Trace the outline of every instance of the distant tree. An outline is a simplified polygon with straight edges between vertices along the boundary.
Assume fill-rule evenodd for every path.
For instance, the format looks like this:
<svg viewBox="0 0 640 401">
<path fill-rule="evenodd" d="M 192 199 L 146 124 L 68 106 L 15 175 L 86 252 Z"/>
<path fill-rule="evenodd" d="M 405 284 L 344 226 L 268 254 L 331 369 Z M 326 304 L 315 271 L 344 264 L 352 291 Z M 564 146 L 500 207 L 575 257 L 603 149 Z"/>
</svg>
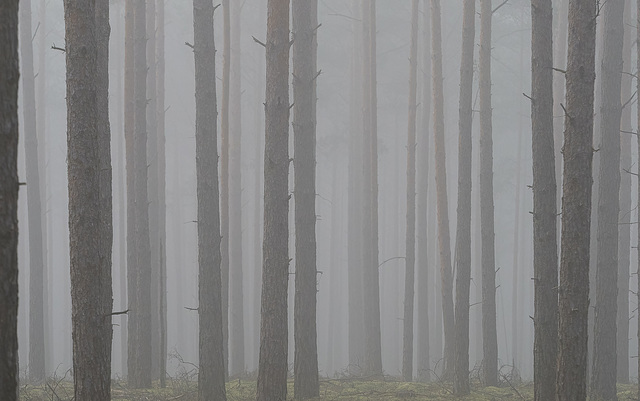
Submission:
<svg viewBox="0 0 640 401">
<path fill-rule="evenodd" d="M 293 85 L 294 105 L 293 112 L 294 146 L 295 254 L 294 338 L 295 342 L 294 369 L 294 397 L 298 400 L 307 399 L 319 396 L 318 362 L 316 316 L 317 303 L 316 218 L 315 200 L 316 196 L 316 88 L 318 75 L 317 64 L 317 0 L 300 1 L 294 0 L 292 4 L 293 34 Z"/>
<path fill-rule="evenodd" d="M 194 39 L 196 114 L 196 159 L 198 218 L 198 253 L 199 275 L 198 285 L 199 299 L 199 351 L 198 400 L 226 401 L 226 397 L 223 346 L 222 288 L 220 266 L 221 261 L 220 246 L 220 228 L 217 145 L 217 109 L 215 67 L 215 46 L 213 20 L 214 8 L 212 0 L 193 0 Z"/>
<path fill-rule="evenodd" d="M 597 245 L 596 294 L 594 348 L 591 382 L 591 395 L 597 399 L 608 400 L 617 399 L 616 381 L 617 377 L 617 357 L 616 350 L 618 275 L 618 253 L 620 170 L 620 125 L 622 108 L 621 99 L 621 82 L 623 62 L 624 12 L 625 0 L 610 0 L 604 8 L 603 45 L 601 72 L 601 112 L 600 127 L 601 135 L 599 181 Z"/>
<path fill-rule="evenodd" d="M 554 143 L 553 82 L 553 48 L 550 30 L 552 23 L 552 0 L 532 0 L 532 87 L 531 98 L 533 178 L 534 283 L 534 399 L 540 401 L 549 400 L 555 398 L 556 384 L 557 331 L 558 329 L 557 289 L 558 275 L 556 213 L 556 179 Z"/>
<path fill-rule="evenodd" d="M 230 0 L 222 0 L 223 24 L 223 57 L 222 90 L 220 128 L 220 207 L 221 229 L 221 255 L 222 301 L 224 348 L 224 363 L 227 377 L 228 377 L 229 345 L 229 223 L 229 177 L 229 151 L 230 147 L 229 114 L 231 59 L 231 37 Z"/>
<path fill-rule="evenodd" d="M 45 232 L 41 191 L 41 181 L 45 178 L 40 176 L 39 165 L 39 150 L 38 135 L 36 120 L 36 102 L 34 64 L 33 57 L 31 0 L 22 0 L 20 7 L 20 47 L 22 78 L 22 82 L 25 148 L 27 190 L 29 233 L 29 334 L 29 379 L 34 382 L 42 382 L 46 377 L 45 366 L 44 299 L 45 263 L 43 231 Z"/>
<path fill-rule="evenodd" d="M 290 43 L 289 18 L 290 4 L 289 0 L 268 0 L 266 52 L 266 98 L 265 105 L 266 123 L 264 166 L 264 224 L 260 343 L 260 351 L 257 384 L 257 401 L 285 401 L 287 392 L 287 372 L 288 334 L 287 295 L 289 271 L 288 240 L 288 215 L 289 205 L 288 174 L 289 166 L 288 143 L 289 115 L 289 53 Z"/>
<path fill-rule="evenodd" d="M 453 293 L 453 282 L 451 264 L 450 236 L 446 173 L 446 154 L 444 133 L 444 97 L 442 63 L 442 37 L 440 0 L 431 0 L 431 19 L 433 102 L 433 112 L 435 159 L 435 171 L 437 202 L 438 238 L 440 268 L 444 339 L 444 372 L 452 375 L 454 361 L 454 318 Z"/>
<path fill-rule="evenodd" d="M 407 186 L 406 199 L 407 205 L 405 242 L 406 242 L 404 306 L 403 333 L 403 357 L 402 372 L 404 381 L 413 381 L 413 342 L 414 318 L 415 270 L 415 264 L 416 254 L 415 250 L 416 240 L 416 151 L 417 95 L 418 33 L 418 0 L 412 0 L 411 17 L 411 37 L 409 65 L 410 65 L 408 127 L 407 152 Z"/>
<path fill-rule="evenodd" d="M 596 0 L 569 0 L 569 15 L 568 58 L 566 74 L 565 138 L 564 145 L 561 255 L 559 289 L 559 327 L 556 401 L 586 400 L 587 336 L 589 297 L 589 244 L 590 236 L 593 142 L 593 127 L 595 66 Z"/>
<path fill-rule="evenodd" d="M 0 205 L 0 280 L 3 284 L 0 288 L 0 398 L 9 401 L 17 401 L 19 387 L 17 318 L 18 310 L 18 224 L 17 217 L 19 184 L 17 167 L 18 151 L 18 93 L 19 71 L 18 42 L 18 0 L 10 0 L 0 3 L 0 52 L 3 56 L 0 60 L 0 96 L 3 100 L 0 104 L 0 137 L 0 196 L 3 200 Z"/>
<path fill-rule="evenodd" d="M 67 107 L 68 113 L 67 156 L 69 191 L 69 214 L 73 342 L 74 396 L 76 400 L 110 400 L 112 313 L 110 250 L 110 238 L 104 238 L 110 226 L 106 221 L 110 216 L 103 207 L 110 206 L 111 194 L 105 192 L 101 169 L 110 165 L 110 160 L 106 160 L 107 153 L 100 145 L 111 142 L 108 125 L 104 126 L 108 82 L 105 75 L 108 58 L 105 48 L 98 45 L 100 41 L 108 42 L 108 2 L 104 0 L 93 3 L 64 0 L 65 22 L 67 80 Z M 108 245 L 109 255 L 105 254 Z"/>
</svg>

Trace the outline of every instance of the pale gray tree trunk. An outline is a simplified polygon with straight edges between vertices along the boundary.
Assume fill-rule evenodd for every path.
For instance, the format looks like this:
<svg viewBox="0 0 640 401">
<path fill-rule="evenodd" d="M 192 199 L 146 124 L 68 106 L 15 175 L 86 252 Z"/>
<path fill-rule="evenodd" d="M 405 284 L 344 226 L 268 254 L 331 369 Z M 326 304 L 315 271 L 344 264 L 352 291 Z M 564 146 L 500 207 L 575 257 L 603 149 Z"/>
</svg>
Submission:
<svg viewBox="0 0 640 401">
<path fill-rule="evenodd" d="M 222 0 L 223 24 L 223 56 L 222 89 L 220 126 L 221 130 L 220 135 L 220 207 L 221 229 L 221 253 L 222 301 L 224 348 L 224 357 L 226 373 L 228 378 L 229 343 L 229 243 L 229 163 L 229 115 L 231 56 L 230 0 Z"/>
</svg>

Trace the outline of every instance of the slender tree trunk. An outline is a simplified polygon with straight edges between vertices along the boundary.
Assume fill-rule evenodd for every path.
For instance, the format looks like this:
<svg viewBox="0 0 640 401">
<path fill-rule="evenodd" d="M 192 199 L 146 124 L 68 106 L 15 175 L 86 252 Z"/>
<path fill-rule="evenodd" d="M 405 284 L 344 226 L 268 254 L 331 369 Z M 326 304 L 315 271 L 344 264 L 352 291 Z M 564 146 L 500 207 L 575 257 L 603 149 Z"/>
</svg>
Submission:
<svg viewBox="0 0 640 401">
<path fill-rule="evenodd" d="M 20 48 L 21 60 L 25 147 L 27 190 L 29 233 L 29 361 L 29 379 L 33 382 L 39 383 L 45 379 L 45 344 L 44 321 L 44 296 L 45 265 L 43 250 L 43 214 L 40 179 L 38 163 L 39 158 L 37 129 L 36 125 L 35 82 L 33 56 L 31 10 L 31 0 L 22 0 L 20 7 Z"/>
<path fill-rule="evenodd" d="M 199 298 L 199 354 L 200 368 L 198 378 L 198 400 L 203 401 L 226 401 L 225 374 L 223 352 L 224 346 L 222 300 L 220 237 L 217 142 L 217 115 L 215 69 L 215 48 L 213 22 L 214 9 L 212 0 L 193 0 L 195 77 L 196 87 L 196 154 L 198 230 Z"/>
<path fill-rule="evenodd" d="M 428 0 L 424 0 L 423 21 L 423 39 L 422 68 L 423 72 L 422 93 L 422 119 L 417 146 L 417 203 L 416 207 L 417 217 L 416 221 L 417 227 L 416 239 L 417 251 L 416 255 L 418 288 L 417 293 L 417 311 L 416 315 L 417 325 L 417 377 L 419 382 L 428 382 L 430 378 L 430 356 L 429 309 L 429 273 L 431 264 L 429 262 L 429 240 L 427 218 L 428 213 L 429 171 L 429 145 L 431 102 L 431 51 L 430 14 L 427 10 L 429 4 Z"/>
<path fill-rule="evenodd" d="M 636 246 L 637 252 L 637 262 L 638 270 L 636 273 L 638 279 L 637 294 L 637 305 L 640 305 L 640 274 L 638 274 L 640 271 L 640 224 L 637 225 L 637 242 Z M 640 71 L 640 46 L 637 46 L 640 41 L 640 24 L 636 24 L 636 66 L 636 71 Z M 640 157 L 639 155 L 637 166 L 637 201 L 640 205 Z M 640 350 L 640 317 L 637 321 L 637 329 L 636 333 L 638 341 L 638 350 Z M 637 102 L 637 127 L 640 127 L 640 102 Z M 636 16 L 640 16 L 640 0 L 637 0 Z M 640 79 L 636 79 L 636 94 L 640 92 Z M 637 145 L 639 154 L 640 156 L 640 135 L 636 135 Z M 640 372 L 640 358 L 637 358 L 637 364 L 638 372 Z M 638 382 L 638 395 L 640 398 L 640 379 Z"/>
<path fill-rule="evenodd" d="M 481 29 L 479 63 L 480 68 L 479 75 L 480 127 L 481 125 L 480 142 L 480 214 L 481 224 L 482 306 L 483 369 L 483 379 L 485 385 L 494 386 L 498 385 L 498 357 L 495 290 L 495 246 L 493 184 L 493 148 L 492 125 L 491 74 L 492 11 L 492 4 L 490 0 L 481 0 Z M 520 138 L 518 144 L 520 150 Z"/>
<path fill-rule="evenodd" d="M 444 337 L 444 369 L 445 375 L 450 377 L 453 371 L 454 349 L 453 341 L 454 337 L 453 282 L 452 278 L 449 221 L 446 174 L 446 156 L 444 132 L 444 97 L 442 63 L 441 13 L 440 0 L 431 0 L 432 60 L 434 135 L 435 156 L 438 228 L 438 237 L 440 268 Z"/>
<path fill-rule="evenodd" d="M 352 375 L 362 375 L 362 364 L 364 360 L 364 344 L 362 340 L 364 336 L 363 303 L 363 241 L 362 234 L 363 214 L 362 210 L 363 192 L 363 121 L 362 117 L 363 99 L 361 92 L 363 87 L 362 73 L 363 69 L 362 50 L 362 2 L 356 1 L 354 5 L 354 20 L 352 20 L 353 38 L 353 47 L 351 73 L 351 100 L 350 104 L 351 124 L 349 140 L 349 157 L 348 234 L 348 277 L 349 287 L 348 296 L 349 318 L 349 359 L 348 372 Z"/>
<path fill-rule="evenodd" d="M 134 293 L 136 298 L 136 342 L 134 372 L 129 384 L 135 388 L 151 388 L 152 381 L 151 290 L 151 280 L 152 276 L 149 223 L 148 192 L 147 135 L 147 123 L 146 119 L 147 101 L 146 80 L 148 68 L 146 54 L 146 9 L 145 0 L 136 0 L 134 12 L 134 112 L 134 149 L 135 213 L 136 281 Z"/>
<path fill-rule="evenodd" d="M 402 373 L 404 381 L 413 381 L 413 350 L 415 275 L 415 264 L 416 254 L 415 250 L 416 238 L 416 142 L 417 98 L 418 30 L 418 10 L 419 0 L 412 0 L 410 62 L 408 126 L 407 155 L 407 185 L 406 200 L 407 204 L 406 225 L 406 243 L 404 304 Z"/>
<path fill-rule="evenodd" d="M 456 242 L 456 264 L 457 268 L 456 283 L 455 328 L 455 351 L 453 379 L 454 389 L 454 395 L 464 395 L 470 393 L 469 378 L 469 297 L 471 273 L 471 195 L 472 121 L 473 113 L 472 108 L 473 68 L 475 25 L 475 0 L 465 0 L 464 7 L 462 42 L 462 54 L 460 76 L 459 130 L 458 183 L 458 196 Z"/>
<path fill-rule="evenodd" d="M 561 259 L 559 289 L 559 326 L 556 400 L 585 400 L 587 383 L 586 377 L 587 359 L 587 323 L 589 300 L 589 247 L 590 233 L 593 142 L 593 107 L 595 72 L 596 1 L 569 0 L 569 16 L 568 59 L 566 77 L 566 103 L 563 180 Z"/>
<path fill-rule="evenodd" d="M 556 183 L 561 183 L 562 175 L 562 152 L 564 129 L 564 113 L 561 106 L 565 101 L 565 78 L 564 74 L 557 72 L 553 72 L 553 117 L 554 147 L 556 164 L 555 168 L 556 178 Z M 553 67 L 563 70 L 566 70 L 567 54 L 568 14 L 568 6 L 569 0 L 558 0 L 556 5 L 557 13 L 557 17 L 555 21 L 555 28 L 551 22 L 552 29 L 554 29 L 553 35 L 548 40 L 552 42 L 552 51 Z M 557 185 L 557 208 L 561 207 L 561 197 L 562 187 Z M 553 12 L 550 16 L 553 20 Z M 556 224 L 560 229 L 560 224 Z M 549 29 L 547 25 L 545 29 Z"/>
<path fill-rule="evenodd" d="M 555 398 L 556 384 L 557 333 L 558 328 L 557 289 L 558 275 L 556 214 L 556 176 L 554 146 L 553 79 L 553 48 L 550 30 L 552 25 L 552 0 L 532 0 L 532 89 L 531 98 L 533 176 L 534 282 L 534 398 L 538 401 L 545 401 Z"/>
<path fill-rule="evenodd" d="M 618 282 L 618 238 L 620 175 L 620 156 L 621 82 L 623 62 L 624 10 L 625 0 L 610 0 L 603 9 L 604 17 L 603 58 L 601 76 L 601 113 L 600 127 L 602 138 L 600 152 L 598 219 L 598 237 L 594 349 L 591 382 L 591 393 L 595 398 L 605 400 L 617 400 L 616 381 L 617 375 L 616 334 Z"/>
<path fill-rule="evenodd" d="M 266 43 L 266 99 L 265 103 L 266 123 L 264 175 L 264 223 L 262 292 L 261 297 L 261 323 L 259 364 L 257 384 L 257 401 L 285 401 L 287 392 L 288 350 L 288 333 L 287 296 L 289 269 L 288 242 L 288 172 L 289 166 L 288 143 L 289 113 L 289 32 L 289 0 L 268 0 L 267 38 Z"/>
<path fill-rule="evenodd" d="M 317 298 L 316 223 L 316 209 L 315 205 L 316 191 L 316 88 L 318 75 L 317 64 L 317 0 L 304 1 L 294 1 L 292 5 L 294 42 L 293 47 L 293 83 L 294 105 L 293 113 L 294 143 L 295 257 L 295 267 L 294 336 L 295 340 L 294 373 L 294 397 L 299 400 L 319 397 L 318 361 L 316 320 Z"/>
<path fill-rule="evenodd" d="M 631 192 L 631 174 L 621 172 L 620 193 L 620 219 L 618 227 L 619 232 L 618 255 L 619 272 L 618 276 L 617 321 L 617 382 L 622 383 L 629 383 L 629 324 L 630 320 L 629 301 L 629 283 L 631 279 L 630 270 L 630 242 L 632 205 Z M 621 74 L 621 103 L 627 105 L 622 109 L 620 128 L 621 132 L 620 143 L 621 154 L 620 159 L 620 169 L 629 171 L 632 167 L 631 150 L 631 135 L 623 133 L 632 131 L 631 105 L 626 103 L 632 96 L 633 79 L 630 75 Z M 626 6 L 627 12 L 624 20 L 623 65 L 622 71 L 632 71 L 631 63 L 632 49 L 632 37 L 630 29 L 633 25 L 631 14 L 631 0 L 626 0 Z"/>
<path fill-rule="evenodd" d="M 245 369 L 243 291 L 242 225 L 242 210 L 241 143 L 242 129 L 241 98 L 242 94 L 241 79 L 241 36 L 241 13 L 242 3 L 235 1 L 231 9 L 231 50 L 230 59 L 231 63 L 230 88 L 230 171 L 229 181 L 230 199 L 229 210 L 230 224 L 229 228 L 230 270 L 229 274 L 230 280 L 230 359 L 229 373 L 233 376 L 243 373 Z"/>
<path fill-rule="evenodd" d="M 166 271 L 166 176 L 165 141 L 165 41 L 164 26 L 165 22 L 164 5 L 164 0 L 158 0 L 156 11 L 156 90 L 157 147 L 156 162 L 158 172 L 158 202 L 159 214 L 158 218 L 160 266 L 160 287 L 159 292 L 160 314 L 160 385 L 164 388 L 166 384 L 167 329 L 167 303 L 166 296 L 167 292 Z"/>
<path fill-rule="evenodd" d="M 18 0 L 11 0 L 0 3 L 0 54 L 4 54 L 0 61 L 0 74 L 3 78 L 0 85 L 0 118 L 4 122 L 0 126 L 0 197 L 4 200 L 0 204 L 0 280 L 3 284 L 0 289 L 0 398 L 9 401 L 17 401 L 19 388 L 17 314 L 18 316 L 18 223 L 17 219 L 18 201 L 18 171 L 17 167 L 18 149 L 18 86 L 19 82 L 18 33 Z"/>
<path fill-rule="evenodd" d="M 111 242 L 105 236 L 111 227 L 106 222 L 111 213 L 105 213 L 104 205 L 110 206 L 111 193 L 105 193 L 103 185 L 105 176 L 101 170 L 109 162 L 101 145 L 109 140 L 109 127 L 104 125 L 108 99 L 106 73 L 108 58 L 108 2 L 85 3 L 67 0 L 64 2 L 65 12 L 66 61 L 67 69 L 68 149 L 67 158 L 69 185 L 69 213 L 73 342 L 74 398 L 78 400 L 110 400 L 111 342 L 112 336 L 111 313 L 111 276 L 110 259 Z"/>
</svg>

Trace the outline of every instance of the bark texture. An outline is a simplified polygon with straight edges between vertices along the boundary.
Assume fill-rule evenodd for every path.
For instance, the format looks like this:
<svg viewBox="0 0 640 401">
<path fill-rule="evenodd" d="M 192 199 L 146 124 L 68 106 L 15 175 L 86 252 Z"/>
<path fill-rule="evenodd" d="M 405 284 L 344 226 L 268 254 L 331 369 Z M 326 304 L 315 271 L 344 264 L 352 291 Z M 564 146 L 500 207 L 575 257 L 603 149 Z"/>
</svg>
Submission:
<svg viewBox="0 0 640 401">
<path fill-rule="evenodd" d="M 316 190 L 316 86 L 318 74 L 317 65 L 317 0 L 294 1 L 292 5 L 293 25 L 293 91 L 294 99 L 293 118 L 294 138 L 295 262 L 294 339 L 295 343 L 294 368 L 294 398 L 299 400 L 319 397 L 318 361 L 316 318 L 317 301 L 316 222 L 316 210 L 315 206 Z"/>
<path fill-rule="evenodd" d="M 561 256 L 559 288 L 559 327 L 556 401 L 586 400 L 587 336 L 589 297 L 589 249 L 591 213 L 593 116 L 594 107 L 596 0 L 570 0 L 569 7 L 568 57 L 566 77 L 566 92 L 565 139 L 564 143 Z"/>
<path fill-rule="evenodd" d="M 289 111 L 289 50 L 290 46 L 289 29 L 289 0 L 268 0 L 267 36 L 266 45 L 266 78 L 265 125 L 266 129 L 264 163 L 264 224 L 260 343 L 259 363 L 257 385 L 257 401 L 286 401 L 287 387 L 288 322 L 287 307 L 287 294 L 289 271 L 288 240 L 288 218 L 289 202 L 288 179 L 289 160 L 288 149 Z"/>
<path fill-rule="evenodd" d="M 67 0 L 64 4 L 65 15 L 67 103 L 67 157 L 69 192 L 69 216 L 73 344 L 74 396 L 76 400 L 110 401 L 111 355 L 112 326 L 111 321 L 111 270 L 105 271 L 104 236 L 106 230 L 101 200 L 103 193 L 101 187 L 101 154 L 100 143 L 108 133 L 108 128 L 100 127 L 104 120 L 99 108 L 107 97 L 104 84 L 105 54 L 99 51 L 99 40 L 106 40 L 103 29 L 108 20 L 108 4 Z"/>
<path fill-rule="evenodd" d="M 534 289 L 534 398 L 538 401 L 549 400 L 555 398 L 558 318 L 557 295 L 558 270 L 557 247 L 556 177 L 554 143 L 553 84 L 553 48 L 551 31 L 552 21 L 552 0 L 532 0 L 532 90 L 531 94 L 532 144 L 533 168 Z"/>
<path fill-rule="evenodd" d="M 194 45 L 196 96 L 196 158 L 198 225 L 199 303 L 199 354 L 200 368 L 198 378 L 198 400 L 203 401 L 226 401 L 224 356 L 223 358 L 223 329 L 220 236 L 217 141 L 217 116 L 215 66 L 215 48 L 213 22 L 214 9 L 212 0 L 193 0 L 194 30 Z"/>
<path fill-rule="evenodd" d="M 224 364 L 228 376 L 228 369 L 229 353 L 228 349 L 229 341 L 229 246 L 229 177 L 229 114 L 231 55 L 230 0 L 222 0 L 223 24 L 223 60 L 222 87 L 220 133 L 220 208 L 221 230 L 221 255 L 222 301 L 224 348 Z"/>
<path fill-rule="evenodd" d="M 19 184 L 17 167 L 18 149 L 18 88 L 19 74 L 18 51 L 18 0 L 10 0 L 0 3 L 0 54 L 4 54 L 0 61 L 0 74 L 3 78 L 0 84 L 0 119 L 4 123 L 0 125 L 0 196 L 3 200 L 0 204 L 0 280 L 1 284 L 0 289 L 0 398 L 9 401 L 18 401 L 18 346 L 17 325 L 18 303 L 18 224 L 17 217 Z"/>
</svg>

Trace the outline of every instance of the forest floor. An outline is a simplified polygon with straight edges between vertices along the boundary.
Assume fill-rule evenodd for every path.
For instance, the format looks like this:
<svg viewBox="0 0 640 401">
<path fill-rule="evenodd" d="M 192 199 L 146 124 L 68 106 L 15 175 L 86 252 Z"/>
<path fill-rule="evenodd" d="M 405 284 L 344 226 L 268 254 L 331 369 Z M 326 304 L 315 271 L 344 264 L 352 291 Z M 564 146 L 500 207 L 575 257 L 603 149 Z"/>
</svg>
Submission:
<svg viewBox="0 0 640 401">
<path fill-rule="evenodd" d="M 398 381 L 371 381 L 343 378 L 341 379 L 321 379 L 320 397 L 314 400 L 374 401 L 381 400 L 399 401 L 454 400 L 480 401 L 533 400 L 533 387 L 531 383 L 512 386 L 508 384 L 504 387 L 480 387 L 477 383 L 473 386 L 471 395 L 462 398 L 453 396 L 450 383 L 405 383 Z M 134 390 L 126 388 L 126 383 L 113 381 L 112 400 L 127 401 L 197 401 L 196 382 L 178 379 L 168 379 L 165 388 L 160 388 L 158 383 L 154 383 L 154 389 Z M 73 401 L 73 383 L 67 380 L 51 379 L 41 386 L 22 385 L 20 391 L 20 401 Z M 255 401 L 256 382 L 237 380 L 227 383 L 227 401 Z M 637 385 L 618 385 L 618 396 L 620 401 L 637 400 Z M 287 399 L 293 399 L 293 384 L 290 380 Z"/>
</svg>

